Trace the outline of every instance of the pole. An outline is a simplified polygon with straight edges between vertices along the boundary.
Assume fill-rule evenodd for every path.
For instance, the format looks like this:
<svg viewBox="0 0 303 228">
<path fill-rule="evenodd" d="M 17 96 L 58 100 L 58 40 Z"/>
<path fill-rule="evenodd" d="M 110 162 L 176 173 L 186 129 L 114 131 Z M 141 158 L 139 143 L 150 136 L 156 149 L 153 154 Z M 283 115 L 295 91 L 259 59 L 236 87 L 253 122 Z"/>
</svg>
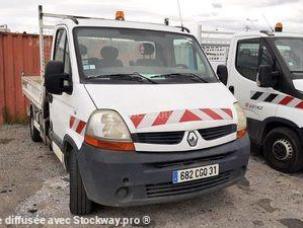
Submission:
<svg viewBox="0 0 303 228">
<path fill-rule="evenodd" d="M 181 28 L 185 27 L 184 26 L 183 23 L 183 20 L 181 10 L 180 2 L 181 1 L 177 0 L 179 15 L 179 16 L 181 24 Z"/>
<path fill-rule="evenodd" d="M 202 25 L 200 24 L 199 23 L 197 31 L 199 44 L 201 45 L 202 43 Z"/>
<path fill-rule="evenodd" d="M 39 5 L 38 7 L 39 31 L 39 42 L 40 60 L 40 75 L 43 80 L 44 75 L 45 61 L 44 50 L 44 46 L 43 29 L 43 10 L 42 5 Z"/>
</svg>

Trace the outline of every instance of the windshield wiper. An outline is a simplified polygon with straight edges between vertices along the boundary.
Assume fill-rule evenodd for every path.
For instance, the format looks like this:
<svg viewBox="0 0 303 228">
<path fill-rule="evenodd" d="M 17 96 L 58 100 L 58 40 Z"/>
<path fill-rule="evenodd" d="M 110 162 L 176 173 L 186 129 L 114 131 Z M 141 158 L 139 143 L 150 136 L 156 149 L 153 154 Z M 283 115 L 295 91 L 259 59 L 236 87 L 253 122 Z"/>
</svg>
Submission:
<svg viewBox="0 0 303 228">
<path fill-rule="evenodd" d="M 158 84 L 158 82 L 156 82 L 153 80 L 149 78 L 144 76 L 141 74 L 137 72 L 134 72 L 130 75 L 134 75 L 146 80 L 154 84 Z"/>
<path fill-rule="evenodd" d="M 110 74 L 104 75 L 100 75 L 88 77 L 88 79 L 106 79 L 113 78 L 117 80 L 133 80 L 140 81 L 145 80 L 149 82 L 155 84 L 159 84 L 153 80 L 146 77 L 137 72 L 132 72 L 134 73 L 123 74 L 125 73 Z"/>
<path fill-rule="evenodd" d="M 291 71 L 291 73 L 303 73 L 303 71 Z"/>
<path fill-rule="evenodd" d="M 195 81 L 200 82 L 208 83 L 208 81 L 202 78 L 196 74 L 192 73 L 171 73 L 167 74 L 164 74 L 152 76 L 151 78 L 170 78 L 174 79 L 178 78 L 183 79 L 190 79 Z"/>
</svg>

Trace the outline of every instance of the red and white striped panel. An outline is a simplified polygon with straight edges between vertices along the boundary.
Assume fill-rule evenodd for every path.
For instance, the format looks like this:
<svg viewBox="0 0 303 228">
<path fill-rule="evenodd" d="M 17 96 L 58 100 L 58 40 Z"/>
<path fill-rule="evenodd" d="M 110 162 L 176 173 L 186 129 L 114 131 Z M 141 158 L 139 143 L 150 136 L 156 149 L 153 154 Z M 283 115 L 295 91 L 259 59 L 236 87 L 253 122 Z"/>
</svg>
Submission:
<svg viewBox="0 0 303 228">
<path fill-rule="evenodd" d="M 206 108 L 200 109 L 188 109 L 182 110 L 166 111 L 154 113 L 147 113 L 143 114 L 131 115 L 130 118 L 133 124 L 136 129 L 141 128 L 145 128 L 155 126 L 172 124 L 179 123 L 194 121 L 201 121 L 224 120 L 232 120 L 233 118 L 232 110 L 225 108 L 212 109 Z"/>
<path fill-rule="evenodd" d="M 284 105 L 297 108 L 302 109 L 303 109 L 303 101 L 294 97 L 286 95 L 287 96 L 280 95 L 278 96 L 283 96 L 283 98 L 281 98 L 281 99 L 278 103 L 278 104 L 283 105 Z"/>
<path fill-rule="evenodd" d="M 70 124 L 69 122 L 70 128 L 70 129 L 74 130 L 74 131 L 83 136 L 84 136 L 85 128 L 86 124 L 87 123 L 73 116 L 71 116 L 70 119 Z"/>
<path fill-rule="evenodd" d="M 296 108 L 303 109 L 303 102 L 302 100 L 286 94 L 281 94 L 265 92 L 255 91 L 251 91 L 251 99 L 253 100 L 265 102 L 273 103 L 277 104 L 291 107 Z"/>
</svg>

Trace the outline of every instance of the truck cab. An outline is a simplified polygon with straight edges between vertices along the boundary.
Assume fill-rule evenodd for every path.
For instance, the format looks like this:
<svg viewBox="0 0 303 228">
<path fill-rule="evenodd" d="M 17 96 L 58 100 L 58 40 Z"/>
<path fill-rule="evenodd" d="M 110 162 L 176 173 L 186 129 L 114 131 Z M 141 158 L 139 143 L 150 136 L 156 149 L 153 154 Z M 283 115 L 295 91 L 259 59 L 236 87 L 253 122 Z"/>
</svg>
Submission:
<svg viewBox="0 0 303 228">
<path fill-rule="evenodd" d="M 228 46 L 229 50 L 226 60 L 227 70 L 225 65 L 218 65 L 217 72 L 220 78 L 239 101 L 247 116 L 248 120 L 248 130 L 250 138 L 253 143 L 262 147 L 265 158 L 271 167 L 284 172 L 294 172 L 303 168 L 302 134 L 303 124 L 303 57 L 303 36 L 298 34 L 289 34 L 282 32 L 270 32 L 262 31 L 260 32 L 246 32 L 233 35 Z"/>
<path fill-rule="evenodd" d="M 46 65 L 42 81 L 27 76 L 23 78 L 23 90 L 30 102 L 30 117 L 31 135 L 34 141 L 41 139 L 51 147 L 70 174 L 70 209 L 73 214 L 86 214 L 91 212 L 93 202 L 108 206 L 127 206 L 166 202 L 190 198 L 234 184 L 244 176 L 247 166 L 249 154 L 249 141 L 246 131 L 246 118 L 237 101 L 223 84 L 218 80 L 196 38 L 181 28 L 157 24 L 65 16 L 61 22 L 56 25 L 53 41 L 52 58 Z"/>
</svg>

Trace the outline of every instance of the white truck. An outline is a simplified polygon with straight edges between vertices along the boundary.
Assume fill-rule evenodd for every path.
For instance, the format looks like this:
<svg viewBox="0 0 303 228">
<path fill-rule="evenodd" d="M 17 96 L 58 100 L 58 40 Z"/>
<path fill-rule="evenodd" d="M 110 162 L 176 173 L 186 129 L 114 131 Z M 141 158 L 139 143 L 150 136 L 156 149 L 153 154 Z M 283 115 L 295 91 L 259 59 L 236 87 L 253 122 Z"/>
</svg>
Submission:
<svg viewBox="0 0 303 228">
<path fill-rule="evenodd" d="M 22 89 L 30 102 L 29 111 L 31 136 L 34 141 L 42 141 L 50 146 L 70 174 L 70 210 L 74 215 L 91 213 L 93 202 L 110 206 L 125 206 L 174 201 L 196 196 L 234 184 L 244 176 L 248 162 L 250 147 L 249 139 L 246 133 L 246 118 L 236 100 L 228 90 L 218 79 L 212 69 L 197 40 L 190 34 L 181 28 L 158 24 L 131 22 L 125 21 L 122 11 L 117 16 L 118 20 L 111 20 L 44 13 L 41 6 L 39 10 L 41 40 L 43 40 L 43 17 L 59 17 L 63 19 L 55 26 L 51 59 L 40 76 L 22 77 Z M 41 42 L 41 55 L 43 61 L 43 42 Z"/>
<path fill-rule="evenodd" d="M 211 33 L 207 32 L 202 35 L 208 39 L 202 40 L 202 45 L 220 79 L 229 89 L 239 101 L 247 116 L 248 122 L 248 132 L 252 143 L 262 147 L 264 156 L 269 165 L 278 170 L 285 172 L 294 172 L 303 168 L 303 151 L 302 147 L 303 129 L 303 35 L 295 34 L 290 34 L 282 32 L 282 26 L 279 22 L 276 27 L 276 32 L 269 32 L 265 31 L 255 32 L 247 32 L 226 36 L 218 38 L 215 31 Z"/>
</svg>

